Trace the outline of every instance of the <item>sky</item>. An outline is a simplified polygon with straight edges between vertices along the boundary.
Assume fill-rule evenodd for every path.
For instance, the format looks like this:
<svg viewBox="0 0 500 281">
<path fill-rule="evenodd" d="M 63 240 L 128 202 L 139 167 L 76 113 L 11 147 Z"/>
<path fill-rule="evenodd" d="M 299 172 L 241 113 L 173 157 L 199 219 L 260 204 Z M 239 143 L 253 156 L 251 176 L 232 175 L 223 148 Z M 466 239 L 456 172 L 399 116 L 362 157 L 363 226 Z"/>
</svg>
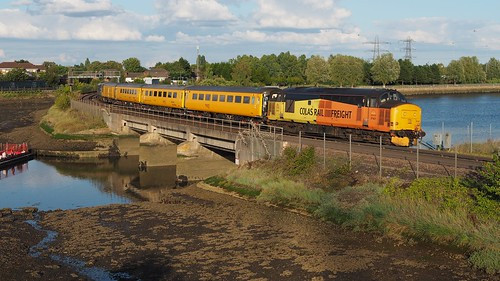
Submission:
<svg viewBox="0 0 500 281">
<path fill-rule="evenodd" d="M 416 64 L 448 63 L 463 56 L 477 56 L 480 62 L 485 63 L 492 57 L 500 59 L 500 1 L 496 0 L 328 0 L 0 0 L 0 61 L 9 61 L 25 59 L 33 63 L 50 61 L 69 66 L 81 63 L 86 59 L 103 61 L 114 60 L 120 62 L 129 57 L 139 57 L 143 66 L 152 67 L 158 62 L 174 61 L 182 57 L 194 64 L 198 49 L 208 62 L 226 61 L 244 54 L 256 56 L 290 51 L 294 55 L 320 55 L 326 58 L 332 54 L 351 55 L 369 60 L 373 57 L 374 42 L 378 40 L 380 53 L 391 52 L 396 59 L 404 58 L 406 45 L 403 40 L 411 38 L 412 61 Z"/>
</svg>

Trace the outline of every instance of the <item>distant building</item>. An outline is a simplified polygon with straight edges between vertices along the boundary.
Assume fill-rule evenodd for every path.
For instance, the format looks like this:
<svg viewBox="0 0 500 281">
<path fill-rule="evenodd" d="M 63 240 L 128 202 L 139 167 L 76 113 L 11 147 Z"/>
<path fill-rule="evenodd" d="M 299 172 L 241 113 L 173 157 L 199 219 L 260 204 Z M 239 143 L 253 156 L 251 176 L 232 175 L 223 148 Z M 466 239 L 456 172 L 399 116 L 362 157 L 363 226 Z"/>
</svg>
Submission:
<svg viewBox="0 0 500 281">
<path fill-rule="evenodd" d="M 169 74 L 167 70 L 163 69 L 153 68 L 140 73 L 136 72 L 129 72 L 125 73 L 125 82 L 130 83 L 131 83 L 136 79 L 142 79 L 147 84 L 158 84 L 164 81 L 169 78 Z"/>
<path fill-rule="evenodd" d="M 141 72 L 126 72 L 125 75 L 125 82 L 128 83 L 133 83 L 135 79 L 142 79 L 143 75 L 143 73 Z"/>
<path fill-rule="evenodd" d="M 41 65 L 35 65 L 31 63 L 27 63 L 7 62 L 4 62 L 0 63 L 0 73 L 4 74 L 9 72 L 14 69 L 23 69 L 30 73 L 34 73 L 45 72 L 45 66 Z"/>
</svg>

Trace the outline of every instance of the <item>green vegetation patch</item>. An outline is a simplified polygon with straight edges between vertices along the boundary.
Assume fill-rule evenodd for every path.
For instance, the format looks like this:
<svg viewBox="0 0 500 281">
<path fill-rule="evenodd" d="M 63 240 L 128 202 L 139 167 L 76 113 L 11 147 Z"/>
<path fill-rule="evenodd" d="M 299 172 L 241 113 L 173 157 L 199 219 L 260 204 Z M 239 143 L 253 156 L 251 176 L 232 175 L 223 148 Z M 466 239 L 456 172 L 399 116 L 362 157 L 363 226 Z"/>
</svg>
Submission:
<svg viewBox="0 0 500 281">
<path fill-rule="evenodd" d="M 209 178 L 204 182 L 265 202 L 269 202 L 280 206 L 306 211 L 317 218 L 335 223 L 355 230 L 374 231 L 396 239 L 410 238 L 463 248 L 470 251 L 470 261 L 475 267 L 484 269 L 491 273 L 500 272 L 500 216 L 500 187 L 499 183 L 500 161 L 497 155 L 492 162 L 460 179 L 440 178 L 422 178 L 409 182 L 394 178 L 384 182 L 378 182 L 376 174 L 368 181 L 362 181 L 353 174 L 346 161 L 330 159 L 324 167 L 322 159 L 316 157 L 314 149 L 306 148 L 300 152 L 293 148 L 287 148 L 279 159 L 252 163 L 251 167 L 240 168 L 227 175 Z"/>
</svg>

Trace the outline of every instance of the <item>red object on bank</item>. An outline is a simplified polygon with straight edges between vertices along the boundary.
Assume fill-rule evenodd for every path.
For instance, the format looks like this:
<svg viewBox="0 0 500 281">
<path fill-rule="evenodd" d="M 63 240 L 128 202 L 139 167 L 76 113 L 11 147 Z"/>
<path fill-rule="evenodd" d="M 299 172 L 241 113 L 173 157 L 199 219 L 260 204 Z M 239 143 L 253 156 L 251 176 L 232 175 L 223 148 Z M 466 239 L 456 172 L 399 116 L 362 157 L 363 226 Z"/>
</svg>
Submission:
<svg viewBox="0 0 500 281">
<path fill-rule="evenodd" d="M 1 160 L 9 158 L 23 154 L 27 152 L 28 152 L 28 147 L 27 143 L 17 144 L 12 144 L 7 143 L 3 144 L 0 144 L 0 160 Z"/>
</svg>

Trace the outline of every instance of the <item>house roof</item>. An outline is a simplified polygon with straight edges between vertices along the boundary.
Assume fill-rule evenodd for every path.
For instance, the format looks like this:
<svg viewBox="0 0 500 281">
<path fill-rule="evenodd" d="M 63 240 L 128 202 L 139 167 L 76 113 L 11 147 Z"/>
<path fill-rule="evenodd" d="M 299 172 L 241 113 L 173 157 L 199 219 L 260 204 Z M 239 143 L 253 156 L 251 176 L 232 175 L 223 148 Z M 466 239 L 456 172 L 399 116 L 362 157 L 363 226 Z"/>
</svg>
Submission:
<svg viewBox="0 0 500 281">
<path fill-rule="evenodd" d="M 144 71 L 144 75 L 146 76 L 159 77 L 168 77 L 169 75 L 168 71 L 164 69 L 160 68 L 152 68 L 152 69 Z"/>
<path fill-rule="evenodd" d="M 139 78 L 143 76 L 143 73 L 141 72 L 126 72 L 125 75 L 125 77 L 135 79 L 135 78 Z"/>
<path fill-rule="evenodd" d="M 45 66 L 41 65 L 35 65 L 31 63 L 26 63 L 8 62 L 4 62 L 0 63 L 0 68 L 7 69 L 17 68 L 26 69 L 36 69 L 45 70 Z"/>
</svg>

